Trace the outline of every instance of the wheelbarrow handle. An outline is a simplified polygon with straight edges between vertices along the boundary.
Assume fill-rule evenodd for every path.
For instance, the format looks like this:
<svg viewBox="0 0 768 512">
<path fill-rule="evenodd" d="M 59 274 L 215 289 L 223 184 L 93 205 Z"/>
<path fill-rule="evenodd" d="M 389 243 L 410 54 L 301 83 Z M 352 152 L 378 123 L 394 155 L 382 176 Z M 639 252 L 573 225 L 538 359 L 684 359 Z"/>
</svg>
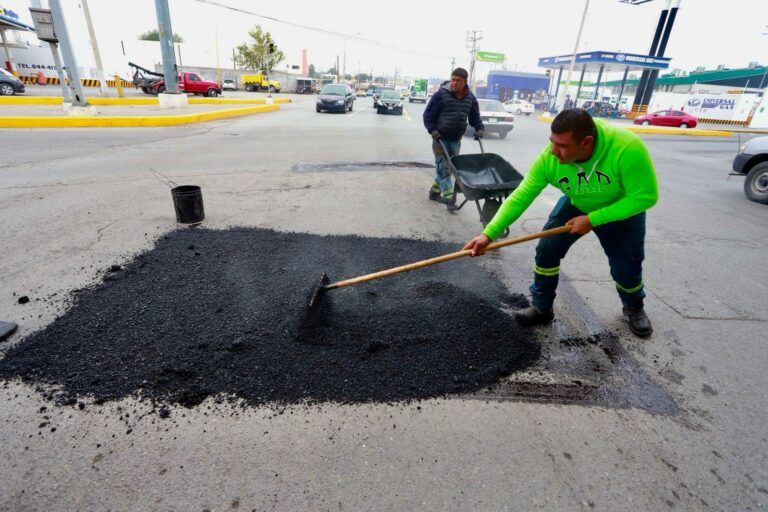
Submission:
<svg viewBox="0 0 768 512">
<path fill-rule="evenodd" d="M 438 138 L 437 140 L 443 150 L 444 160 L 447 161 L 447 165 L 451 174 L 456 175 L 457 171 L 453 164 L 447 148 L 442 139 L 443 138 Z"/>
<path fill-rule="evenodd" d="M 357 284 L 405 272 L 471 255 L 472 250 L 468 249 L 397 267 L 333 283 L 323 287 L 324 290 L 328 290 L 340 288 Z M 492 243 L 485 247 L 485 251 L 494 250 L 503 247 L 558 234 L 566 233 L 571 231 L 571 226 L 563 226 L 525 235 L 500 242 Z"/>
<path fill-rule="evenodd" d="M 474 136 L 475 140 L 477 140 L 480 146 L 481 152 L 481 154 L 484 154 L 484 149 L 482 141 L 482 138 L 476 135 Z"/>
</svg>

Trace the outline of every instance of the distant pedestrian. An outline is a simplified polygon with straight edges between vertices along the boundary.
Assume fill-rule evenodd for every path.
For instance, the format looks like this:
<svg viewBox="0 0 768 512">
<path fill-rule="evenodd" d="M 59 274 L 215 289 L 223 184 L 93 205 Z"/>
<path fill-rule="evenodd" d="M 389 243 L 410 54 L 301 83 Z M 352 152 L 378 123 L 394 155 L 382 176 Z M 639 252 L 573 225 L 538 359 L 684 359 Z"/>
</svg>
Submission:
<svg viewBox="0 0 768 512">
<path fill-rule="evenodd" d="M 564 104 L 564 110 L 567 109 L 573 108 L 574 106 L 574 102 L 571 98 L 570 95 L 566 95 L 566 98 Z"/>
<path fill-rule="evenodd" d="M 467 85 L 468 73 L 464 68 L 456 68 L 452 73 L 450 82 L 445 82 L 431 98 L 425 109 L 423 116 L 424 126 L 433 138 L 432 148 L 435 158 L 436 176 L 429 192 L 429 199 L 446 205 L 451 212 L 456 208 L 453 200 L 454 188 L 450 173 L 443 160 L 459 154 L 462 138 L 469 124 L 473 127 L 478 137 L 482 137 L 484 128 L 481 120 L 478 101 Z M 445 145 L 449 155 L 444 155 L 440 140 Z"/>
</svg>

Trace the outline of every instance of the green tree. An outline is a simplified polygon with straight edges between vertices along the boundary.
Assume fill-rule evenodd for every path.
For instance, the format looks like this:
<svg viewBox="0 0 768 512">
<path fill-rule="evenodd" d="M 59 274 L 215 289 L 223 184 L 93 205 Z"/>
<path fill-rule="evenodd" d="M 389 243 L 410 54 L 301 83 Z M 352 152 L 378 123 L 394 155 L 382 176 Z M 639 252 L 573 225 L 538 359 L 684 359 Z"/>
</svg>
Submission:
<svg viewBox="0 0 768 512">
<path fill-rule="evenodd" d="M 258 24 L 248 33 L 252 40 L 251 44 L 244 43 L 236 47 L 235 61 L 235 65 L 241 69 L 245 69 L 264 70 L 268 72 L 275 68 L 279 63 L 285 60 L 285 56 L 283 52 L 279 50 L 274 42 L 270 33 L 264 31 Z M 270 45 L 272 45 L 273 53 L 269 52 Z"/>
<path fill-rule="evenodd" d="M 337 73 L 336 67 L 331 67 L 327 72 L 327 74 L 336 75 Z"/>
<path fill-rule="evenodd" d="M 370 78 L 368 74 L 364 73 L 362 73 L 355 75 L 354 80 L 366 82 L 364 81 L 369 81 Z"/>
<path fill-rule="evenodd" d="M 159 31 L 156 29 L 150 30 L 138 36 L 138 40 L 153 41 L 159 41 Z M 184 41 L 182 37 L 174 32 L 172 38 L 174 43 L 183 43 Z"/>
<path fill-rule="evenodd" d="M 308 74 L 309 78 L 317 78 L 317 73 L 314 64 L 309 64 L 308 69 Z"/>
</svg>

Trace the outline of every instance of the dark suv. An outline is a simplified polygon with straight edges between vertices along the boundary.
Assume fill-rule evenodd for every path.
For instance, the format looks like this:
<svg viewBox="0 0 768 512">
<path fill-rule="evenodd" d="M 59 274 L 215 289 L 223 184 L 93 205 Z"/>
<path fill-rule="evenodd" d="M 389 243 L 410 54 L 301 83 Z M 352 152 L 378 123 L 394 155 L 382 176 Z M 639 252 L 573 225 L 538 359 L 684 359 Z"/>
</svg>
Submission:
<svg viewBox="0 0 768 512">
<path fill-rule="evenodd" d="M 25 92 L 25 85 L 18 78 L 4 69 L 0 68 L 0 95 L 12 95 L 16 93 L 21 93 Z"/>
<path fill-rule="evenodd" d="M 322 88 L 316 101 L 316 110 L 318 113 L 324 111 L 339 111 L 343 113 L 353 110 L 353 106 L 356 96 L 352 88 L 344 84 L 325 84 Z"/>
</svg>

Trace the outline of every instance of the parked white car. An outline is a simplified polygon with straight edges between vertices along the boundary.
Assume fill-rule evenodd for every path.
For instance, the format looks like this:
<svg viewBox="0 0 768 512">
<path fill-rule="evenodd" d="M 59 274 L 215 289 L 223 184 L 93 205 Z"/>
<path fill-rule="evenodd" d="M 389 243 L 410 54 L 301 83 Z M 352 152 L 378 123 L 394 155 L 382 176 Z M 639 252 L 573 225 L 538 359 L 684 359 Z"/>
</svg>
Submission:
<svg viewBox="0 0 768 512">
<path fill-rule="evenodd" d="M 479 99 L 478 101 L 481 119 L 485 129 L 485 133 L 496 133 L 501 138 L 505 138 L 508 132 L 512 131 L 514 127 L 514 116 L 506 111 L 502 103 L 496 100 Z"/>
<path fill-rule="evenodd" d="M 514 99 L 506 101 L 503 105 L 507 112 L 513 113 L 519 115 L 524 114 L 530 116 L 534 112 L 535 108 L 533 104 L 525 100 L 519 99 Z"/>
<path fill-rule="evenodd" d="M 238 89 L 234 80 L 226 79 L 225 81 L 224 79 L 222 86 L 222 90 L 227 90 L 234 91 Z"/>
</svg>

